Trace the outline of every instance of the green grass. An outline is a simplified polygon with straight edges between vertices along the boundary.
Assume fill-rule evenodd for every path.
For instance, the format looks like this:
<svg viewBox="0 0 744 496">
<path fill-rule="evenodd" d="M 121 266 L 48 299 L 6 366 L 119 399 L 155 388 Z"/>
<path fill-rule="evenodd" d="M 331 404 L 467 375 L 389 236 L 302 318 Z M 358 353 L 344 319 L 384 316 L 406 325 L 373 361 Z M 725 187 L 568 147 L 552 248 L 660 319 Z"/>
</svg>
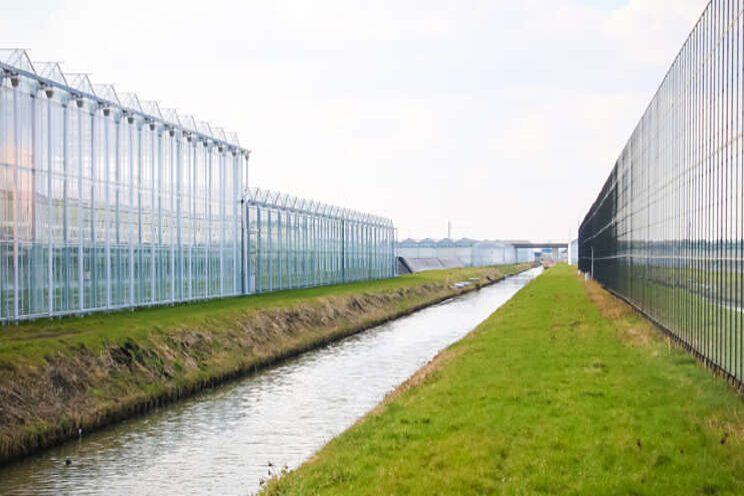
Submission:
<svg viewBox="0 0 744 496">
<path fill-rule="evenodd" d="M 466 338 L 450 347 L 374 412 L 334 440 L 300 468 L 268 483 L 265 494 L 380 494 L 744 494 L 744 400 L 682 350 L 670 345 L 637 314 L 592 283 L 584 284 L 568 266 L 557 266 L 532 282 Z"/>
<path fill-rule="evenodd" d="M 484 275 L 484 268 L 466 268 L 443 271 L 429 271 L 395 278 L 305 289 L 291 290 L 191 303 L 119 311 L 106 314 L 93 314 L 80 317 L 73 316 L 55 319 L 45 319 L 0 327 L 0 366 L 38 365 L 44 362 L 47 357 L 84 347 L 94 354 L 111 344 L 122 344 L 130 340 L 137 342 L 144 339 L 153 332 L 161 333 L 187 325 L 195 327 L 208 327 L 218 333 L 221 328 L 227 328 L 240 316 L 248 312 L 269 308 L 285 308 L 300 303 L 338 295 L 350 295 L 366 293 L 378 293 L 448 281 L 459 281 Z M 505 266 L 500 268 L 503 273 L 513 273 L 524 268 L 519 266 Z"/>
</svg>

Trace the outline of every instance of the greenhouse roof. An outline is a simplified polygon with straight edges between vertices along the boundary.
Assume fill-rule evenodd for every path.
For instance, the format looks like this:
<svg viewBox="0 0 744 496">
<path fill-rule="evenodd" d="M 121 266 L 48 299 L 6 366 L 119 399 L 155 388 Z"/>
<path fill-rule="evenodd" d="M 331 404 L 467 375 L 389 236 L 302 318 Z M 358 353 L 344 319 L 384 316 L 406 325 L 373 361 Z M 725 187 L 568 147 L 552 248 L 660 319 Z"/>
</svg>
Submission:
<svg viewBox="0 0 744 496">
<path fill-rule="evenodd" d="M 201 121 L 196 125 L 193 118 L 180 117 L 174 109 L 166 113 L 156 101 L 140 101 L 134 93 L 118 93 L 112 84 L 92 84 L 87 74 L 73 73 L 64 73 L 57 62 L 32 62 L 25 49 L 0 49 L 0 82 L 3 76 L 21 76 L 36 81 L 40 88 L 55 88 L 65 92 L 77 99 L 82 99 L 97 103 L 100 108 L 120 109 L 130 115 L 136 115 L 147 121 L 161 124 L 170 128 L 178 128 L 189 134 L 193 134 L 206 142 L 214 143 L 236 153 L 249 154 L 248 150 L 240 148 L 237 135 L 212 126 L 208 122 Z"/>
<path fill-rule="evenodd" d="M 247 188 L 244 199 L 249 204 L 287 210 L 330 218 L 387 227 L 392 227 L 393 223 L 390 219 L 336 206 L 330 205 L 260 188 Z"/>
<path fill-rule="evenodd" d="M 449 247 L 469 247 L 478 246 L 482 247 L 489 246 L 495 246 L 497 247 L 510 245 L 509 242 L 498 240 L 477 240 L 468 238 L 464 238 L 457 240 L 453 240 L 449 238 L 444 238 L 439 240 L 435 240 L 431 238 L 427 238 L 422 240 L 417 240 L 410 238 L 408 238 L 398 242 L 398 246 L 413 247 L 421 246 L 442 248 Z"/>
<path fill-rule="evenodd" d="M 505 244 L 499 241 L 489 240 L 486 240 L 477 242 L 473 245 L 477 248 L 494 248 L 507 246 Z"/>
<path fill-rule="evenodd" d="M 34 67 L 39 75 L 45 78 L 47 78 L 59 83 L 59 84 L 68 86 L 68 82 L 67 82 L 63 73 L 58 63 L 54 62 L 36 62 Z"/>
<path fill-rule="evenodd" d="M 403 247 L 417 247 L 419 242 L 411 238 L 407 238 L 403 240 L 398 242 L 398 246 Z"/>
<path fill-rule="evenodd" d="M 469 247 L 476 243 L 477 243 L 477 241 L 473 239 L 467 238 L 462 238 L 458 240 L 455 243 L 457 247 Z"/>
</svg>

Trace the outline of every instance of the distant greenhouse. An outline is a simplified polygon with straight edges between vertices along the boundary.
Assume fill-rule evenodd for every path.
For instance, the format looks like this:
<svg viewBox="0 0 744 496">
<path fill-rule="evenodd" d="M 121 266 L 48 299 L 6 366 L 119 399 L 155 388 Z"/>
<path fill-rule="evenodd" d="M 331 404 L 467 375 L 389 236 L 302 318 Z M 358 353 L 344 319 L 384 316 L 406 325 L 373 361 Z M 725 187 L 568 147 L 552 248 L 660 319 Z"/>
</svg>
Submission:
<svg viewBox="0 0 744 496">
<path fill-rule="evenodd" d="M 475 245 L 479 242 L 475 240 L 468 238 L 462 238 L 454 242 L 456 248 L 456 258 L 462 262 L 465 266 L 469 266 L 473 265 L 474 258 L 473 253 L 475 250 Z"/>
<path fill-rule="evenodd" d="M 249 233 L 249 249 L 246 260 L 245 287 L 251 292 L 268 291 L 391 277 L 395 275 L 394 254 L 395 244 L 393 223 L 389 219 L 265 190 L 250 188 L 245 199 L 247 206 L 246 227 Z"/>
<path fill-rule="evenodd" d="M 390 221 L 329 206 L 247 189 L 249 151 L 240 146 L 237 136 L 129 93 L 118 93 L 112 85 L 94 85 L 85 74 L 64 74 L 57 63 L 32 63 L 24 50 L 0 50 L 0 213 L 0 321 L 186 301 L 394 275 L 394 230 Z"/>
<path fill-rule="evenodd" d="M 466 238 L 455 240 L 447 238 L 437 241 L 428 238 L 420 241 L 409 238 L 397 243 L 397 255 L 408 260 L 439 260 L 444 267 L 459 266 L 483 266 L 509 264 L 520 261 L 533 261 L 535 255 L 523 253 L 508 242 L 486 240 L 482 241 Z M 429 266 L 434 267 L 438 264 L 430 265 Z"/>
<path fill-rule="evenodd" d="M 475 244 L 472 253 L 472 265 L 479 266 L 495 265 L 513 263 L 517 262 L 517 254 L 512 245 L 496 241 L 485 241 Z"/>
</svg>

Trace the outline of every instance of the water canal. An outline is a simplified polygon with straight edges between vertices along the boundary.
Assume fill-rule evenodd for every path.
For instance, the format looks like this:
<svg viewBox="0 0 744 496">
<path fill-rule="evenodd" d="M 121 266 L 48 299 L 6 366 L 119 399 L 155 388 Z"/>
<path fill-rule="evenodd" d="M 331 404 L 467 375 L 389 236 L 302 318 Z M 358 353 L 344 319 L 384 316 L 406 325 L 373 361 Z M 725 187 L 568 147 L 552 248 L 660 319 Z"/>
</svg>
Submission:
<svg viewBox="0 0 744 496">
<path fill-rule="evenodd" d="M 382 398 L 447 346 L 465 335 L 541 272 L 542 268 L 535 268 L 478 291 L 440 304 L 308 353 L 257 374 L 105 429 L 0 469 L 0 494 L 37 495 L 85 494 L 128 495 L 206 494 L 245 495 L 258 491 L 260 479 L 285 466 L 293 469 L 376 405 Z M 67 456 L 73 465 L 65 466 Z"/>
</svg>

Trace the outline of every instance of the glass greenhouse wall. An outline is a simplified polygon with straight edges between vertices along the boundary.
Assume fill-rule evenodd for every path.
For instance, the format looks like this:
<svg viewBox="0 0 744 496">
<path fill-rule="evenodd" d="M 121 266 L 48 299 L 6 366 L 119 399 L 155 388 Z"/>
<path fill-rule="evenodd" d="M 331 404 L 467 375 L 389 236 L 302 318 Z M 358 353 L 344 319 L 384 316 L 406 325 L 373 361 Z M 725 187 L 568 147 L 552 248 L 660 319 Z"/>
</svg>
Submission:
<svg viewBox="0 0 744 496">
<path fill-rule="evenodd" d="M 744 2 L 728 0 L 712 0 L 689 36 L 624 148 L 602 190 L 581 224 L 579 235 L 579 270 L 591 273 L 597 281 L 635 306 L 676 338 L 693 353 L 740 385 L 744 379 L 744 139 Z"/>
<path fill-rule="evenodd" d="M 392 222 L 388 219 L 265 190 L 250 188 L 246 195 L 246 227 L 250 248 L 246 255 L 245 286 L 249 292 L 260 292 L 392 277 L 395 273 L 395 232 Z"/>
<path fill-rule="evenodd" d="M 391 222 L 308 202 L 298 212 L 247 191 L 248 151 L 240 147 L 237 137 L 152 102 L 140 101 L 135 94 L 119 93 L 110 85 L 93 85 L 84 74 L 64 74 L 56 63 L 32 63 L 24 50 L 0 50 L 0 301 L 0 321 L 70 314 L 220 297 L 286 288 L 390 276 L 394 255 L 381 249 L 391 234 Z M 344 245 L 341 268 L 332 257 Z M 291 250 L 304 250 L 290 258 Z"/>
</svg>

